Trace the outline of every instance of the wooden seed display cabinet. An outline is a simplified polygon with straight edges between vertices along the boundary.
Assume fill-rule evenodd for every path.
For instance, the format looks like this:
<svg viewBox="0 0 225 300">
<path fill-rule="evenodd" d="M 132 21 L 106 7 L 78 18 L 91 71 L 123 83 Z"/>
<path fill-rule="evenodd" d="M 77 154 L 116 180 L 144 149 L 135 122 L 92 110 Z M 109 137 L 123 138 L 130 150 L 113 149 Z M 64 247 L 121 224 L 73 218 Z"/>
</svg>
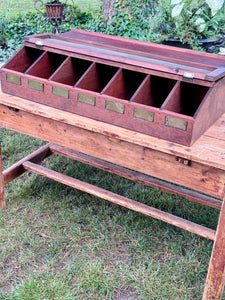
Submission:
<svg viewBox="0 0 225 300">
<path fill-rule="evenodd" d="M 24 98 L 56 108 L 156 137 L 187 146 L 189 146 L 205 132 L 225 111 L 224 98 L 223 94 L 225 83 L 225 58 L 217 55 L 144 42 L 73 29 L 69 32 L 57 35 L 44 34 L 25 37 L 23 46 L 5 65 L 1 70 L 1 77 L 2 91 L 6 93 Z"/>
</svg>

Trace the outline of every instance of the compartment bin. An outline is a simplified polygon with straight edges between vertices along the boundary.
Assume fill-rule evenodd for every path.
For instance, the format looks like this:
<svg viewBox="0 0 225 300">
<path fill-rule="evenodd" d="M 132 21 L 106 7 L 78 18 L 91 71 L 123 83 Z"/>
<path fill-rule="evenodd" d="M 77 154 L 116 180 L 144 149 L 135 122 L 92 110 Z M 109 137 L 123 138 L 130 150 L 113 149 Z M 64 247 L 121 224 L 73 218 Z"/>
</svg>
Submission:
<svg viewBox="0 0 225 300">
<path fill-rule="evenodd" d="M 22 47 L 4 67 L 5 68 L 10 70 L 15 71 L 22 73 L 24 73 L 39 57 L 43 54 L 43 50 L 28 47 L 24 46 L 25 47 Z"/>
<path fill-rule="evenodd" d="M 58 54 L 51 52 L 44 52 L 42 56 L 27 70 L 26 75 L 31 75 L 37 77 L 39 77 L 45 79 L 49 79 L 50 77 L 57 69 L 63 62 L 66 58 L 66 56 Z"/>
<path fill-rule="evenodd" d="M 96 63 L 92 63 L 92 64 L 77 83 L 75 87 L 86 90 L 92 91 L 98 93 L 100 93 L 104 88 L 117 71 L 117 68 L 112 66 Z"/>
<path fill-rule="evenodd" d="M 120 69 L 110 83 L 103 92 L 102 94 L 121 99 L 126 100 L 130 100 L 133 95 L 146 76 L 146 74 L 141 73 L 124 69 Z"/>
<path fill-rule="evenodd" d="M 183 82 L 178 81 L 175 88 L 173 92 L 167 100 L 163 105 L 162 108 L 171 111 L 187 116 L 194 117 L 195 114 L 200 105 L 204 100 L 204 98 L 206 95 L 209 89 L 209 87 L 194 84 Z"/>
<path fill-rule="evenodd" d="M 144 105 L 149 106 L 160 108 L 168 96 L 174 86 L 176 82 L 176 80 L 150 75 L 148 75 L 145 79 L 140 87 L 132 98 L 132 102 L 139 103 Z"/>
<path fill-rule="evenodd" d="M 68 57 L 64 62 L 58 69 L 51 77 L 50 80 L 67 85 L 72 86 L 74 86 L 89 67 L 90 67 L 91 63 L 90 61 L 80 59 L 76 58 Z"/>
</svg>

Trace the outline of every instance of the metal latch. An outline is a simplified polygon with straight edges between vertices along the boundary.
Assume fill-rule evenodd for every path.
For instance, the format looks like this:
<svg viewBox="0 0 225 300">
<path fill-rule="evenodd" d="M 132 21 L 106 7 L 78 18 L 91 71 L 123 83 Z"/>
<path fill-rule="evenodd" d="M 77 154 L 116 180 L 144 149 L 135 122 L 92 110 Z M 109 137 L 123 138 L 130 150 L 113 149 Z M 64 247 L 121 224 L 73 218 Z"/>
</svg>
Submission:
<svg viewBox="0 0 225 300">
<path fill-rule="evenodd" d="M 39 40 L 37 40 L 36 42 L 35 40 L 35 45 L 40 48 L 43 47 L 44 43 L 43 45 L 43 41 Z"/>
<path fill-rule="evenodd" d="M 189 81 L 193 81 L 194 77 L 194 73 L 184 72 L 183 76 L 183 80 Z"/>
</svg>

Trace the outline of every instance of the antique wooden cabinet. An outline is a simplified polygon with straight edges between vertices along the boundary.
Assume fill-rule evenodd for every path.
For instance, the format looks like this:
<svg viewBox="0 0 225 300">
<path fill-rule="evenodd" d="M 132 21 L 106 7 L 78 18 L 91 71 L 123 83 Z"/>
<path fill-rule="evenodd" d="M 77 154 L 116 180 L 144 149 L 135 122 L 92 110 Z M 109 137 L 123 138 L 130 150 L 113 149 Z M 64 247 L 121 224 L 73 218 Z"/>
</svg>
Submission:
<svg viewBox="0 0 225 300">
<path fill-rule="evenodd" d="M 24 98 L 63 110 L 112 124 L 184 145 L 189 146 L 213 123 L 225 112 L 225 101 L 224 97 L 225 87 L 225 58 L 218 55 L 205 53 L 111 36 L 85 31 L 73 29 L 69 32 L 57 35 L 45 34 L 25 37 L 23 46 L 4 66 L 1 70 L 1 82 L 3 92 Z"/>
</svg>

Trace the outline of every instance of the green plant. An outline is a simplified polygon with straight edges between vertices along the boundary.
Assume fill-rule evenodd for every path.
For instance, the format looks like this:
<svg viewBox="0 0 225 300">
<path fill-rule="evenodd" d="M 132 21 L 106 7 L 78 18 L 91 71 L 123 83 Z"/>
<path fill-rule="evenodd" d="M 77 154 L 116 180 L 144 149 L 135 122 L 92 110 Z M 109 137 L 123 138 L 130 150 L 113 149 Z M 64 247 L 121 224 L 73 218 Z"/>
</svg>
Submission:
<svg viewBox="0 0 225 300">
<path fill-rule="evenodd" d="M 145 0 L 141 1 L 137 0 L 125 0 L 123 1 L 119 0 L 115 0 L 115 13 L 111 21 L 106 25 L 104 25 L 103 18 L 102 14 L 94 18 L 88 23 L 86 28 L 93 31 L 99 31 L 108 34 L 126 37 L 135 39 L 144 40 L 152 40 L 153 36 L 149 34 L 150 22 L 152 15 L 154 15 L 157 6 L 156 1 L 150 0 Z"/>
<path fill-rule="evenodd" d="M 5 15 L 0 15 L 0 47 L 3 48 L 6 46 L 6 29 L 8 25 L 8 21 L 7 17 L 3 16 Z"/>
<path fill-rule="evenodd" d="M 151 31 L 157 31 L 163 41 L 171 37 L 177 38 L 184 43 L 188 43 L 192 45 L 196 45 L 196 39 L 216 37 L 215 36 L 221 35 L 224 30 L 224 23 L 225 19 L 224 14 L 224 0 L 203 0 L 199 1 L 195 0 L 161 0 L 159 3 L 157 12 L 151 25 Z"/>
<path fill-rule="evenodd" d="M 45 17 L 37 12 L 29 12 L 22 15 L 8 19 L 0 18 L 0 41 L 3 36 L 6 45 L 2 48 L 0 43 L 0 62 L 4 62 L 11 57 L 16 50 L 22 45 L 23 36 L 30 35 L 39 33 L 52 32 L 54 27 L 47 21 Z M 81 11 L 75 6 L 72 12 L 69 6 L 65 6 L 66 17 L 60 27 L 60 32 L 70 31 L 71 27 L 75 27 L 80 28 L 91 18 L 91 14 L 86 13 Z"/>
<path fill-rule="evenodd" d="M 5 61 L 12 55 L 15 50 L 15 49 L 11 40 L 9 39 L 8 34 L 8 27 L 10 26 L 10 22 L 7 16 L 1 15 L 0 16 L 0 63 L 1 61 Z"/>
</svg>

